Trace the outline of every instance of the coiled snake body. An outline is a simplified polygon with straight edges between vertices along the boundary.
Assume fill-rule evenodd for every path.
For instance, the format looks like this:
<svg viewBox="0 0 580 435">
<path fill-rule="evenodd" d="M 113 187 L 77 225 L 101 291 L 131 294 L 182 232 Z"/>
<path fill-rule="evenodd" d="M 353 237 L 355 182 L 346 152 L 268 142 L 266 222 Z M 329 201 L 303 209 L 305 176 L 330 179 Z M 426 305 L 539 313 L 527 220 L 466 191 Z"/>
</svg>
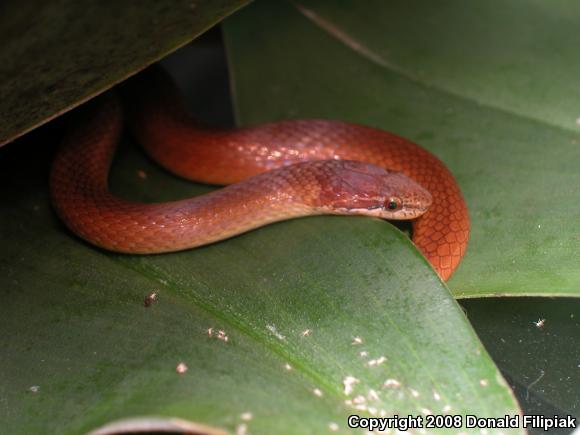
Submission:
<svg viewBox="0 0 580 435">
<path fill-rule="evenodd" d="M 181 250 L 215 242 L 272 222 L 302 216 L 320 214 L 359 214 L 391 219 L 413 219 L 413 241 L 443 279 L 448 280 L 465 254 L 469 233 L 469 219 L 466 204 L 452 175 L 440 160 L 414 143 L 385 131 L 345 122 L 322 120 L 292 120 L 226 131 L 198 127 L 180 103 L 175 87 L 159 69 L 149 69 L 121 87 L 128 105 L 127 116 L 133 134 L 154 160 L 178 175 L 198 182 L 232 185 L 217 191 L 187 200 L 152 204 L 135 203 L 115 197 L 108 190 L 108 172 L 123 125 L 123 111 L 117 96 L 108 93 L 85 106 L 57 155 L 51 173 L 51 192 L 54 205 L 59 215 L 72 231 L 89 242 L 109 250 L 128 253 L 151 253 Z"/>
</svg>

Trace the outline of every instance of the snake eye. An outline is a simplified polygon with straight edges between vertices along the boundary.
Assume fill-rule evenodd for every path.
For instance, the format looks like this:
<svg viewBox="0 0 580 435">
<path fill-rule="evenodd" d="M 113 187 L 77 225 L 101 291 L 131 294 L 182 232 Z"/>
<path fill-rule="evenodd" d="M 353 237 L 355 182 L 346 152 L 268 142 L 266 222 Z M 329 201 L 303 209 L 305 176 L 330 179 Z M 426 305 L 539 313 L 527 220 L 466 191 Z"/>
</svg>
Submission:
<svg viewBox="0 0 580 435">
<path fill-rule="evenodd" d="M 400 209 L 402 205 L 402 201 L 398 198 L 394 197 L 395 198 L 389 198 L 386 204 L 387 209 L 394 211 Z"/>
</svg>

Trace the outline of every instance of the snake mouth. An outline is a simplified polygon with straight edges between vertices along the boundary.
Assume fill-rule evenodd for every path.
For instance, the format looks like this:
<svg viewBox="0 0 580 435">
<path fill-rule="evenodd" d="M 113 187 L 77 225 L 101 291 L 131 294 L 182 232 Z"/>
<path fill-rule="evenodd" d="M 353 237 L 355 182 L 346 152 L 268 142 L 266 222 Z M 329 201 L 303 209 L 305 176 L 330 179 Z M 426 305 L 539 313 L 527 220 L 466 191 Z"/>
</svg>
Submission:
<svg viewBox="0 0 580 435">
<path fill-rule="evenodd" d="M 431 201 L 427 201 L 416 204 L 408 205 L 406 204 L 403 210 L 400 211 L 407 216 L 401 219 L 414 219 L 419 217 L 426 213 L 429 209 L 431 205 Z"/>
<path fill-rule="evenodd" d="M 414 205 L 410 207 L 415 213 L 419 213 L 421 215 L 428 211 L 431 205 L 430 201 L 428 205 L 425 204 L 415 205 Z"/>
<path fill-rule="evenodd" d="M 378 218 L 386 220 L 410 220 L 418 218 L 426 212 L 429 207 L 425 205 L 406 205 L 401 209 L 394 211 L 388 209 L 381 205 L 374 206 L 363 208 L 338 208 L 330 211 L 331 214 L 348 215 L 361 215 Z"/>
<path fill-rule="evenodd" d="M 412 220 L 418 218 L 424 214 L 429 208 L 423 207 L 417 207 L 415 208 L 409 208 L 403 209 L 395 212 L 389 213 L 385 213 L 388 214 L 382 218 L 390 220 Z"/>
</svg>

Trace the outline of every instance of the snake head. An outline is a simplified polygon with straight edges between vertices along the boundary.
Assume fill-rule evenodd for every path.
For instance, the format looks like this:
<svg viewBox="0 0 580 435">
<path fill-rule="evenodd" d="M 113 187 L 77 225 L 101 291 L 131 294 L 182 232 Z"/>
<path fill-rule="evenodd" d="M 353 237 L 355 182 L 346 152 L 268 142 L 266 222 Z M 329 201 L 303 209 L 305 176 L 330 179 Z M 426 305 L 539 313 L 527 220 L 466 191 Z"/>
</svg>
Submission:
<svg viewBox="0 0 580 435">
<path fill-rule="evenodd" d="M 332 172 L 323 185 L 320 195 L 321 204 L 327 213 L 346 215 L 358 214 L 392 220 L 402 220 L 415 219 L 427 211 L 432 202 L 431 194 L 418 183 L 401 173 L 387 170 L 374 165 L 355 161 L 328 161 L 328 170 Z"/>
</svg>

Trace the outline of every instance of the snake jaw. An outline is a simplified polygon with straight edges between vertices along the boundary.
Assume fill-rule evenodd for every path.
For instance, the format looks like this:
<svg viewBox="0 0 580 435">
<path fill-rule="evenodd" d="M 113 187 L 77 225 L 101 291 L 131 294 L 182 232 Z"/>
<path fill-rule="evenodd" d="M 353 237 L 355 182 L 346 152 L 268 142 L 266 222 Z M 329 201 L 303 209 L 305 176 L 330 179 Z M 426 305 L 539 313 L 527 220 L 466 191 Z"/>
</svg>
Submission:
<svg viewBox="0 0 580 435">
<path fill-rule="evenodd" d="M 346 208 L 348 207 L 337 208 L 330 212 L 331 214 L 348 215 L 361 215 L 389 220 L 410 220 L 418 218 L 428 211 L 428 206 L 418 205 L 411 203 L 406 203 L 400 210 L 394 211 L 388 209 L 381 205 L 370 207 L 358 207 Z"/>
</svg>

